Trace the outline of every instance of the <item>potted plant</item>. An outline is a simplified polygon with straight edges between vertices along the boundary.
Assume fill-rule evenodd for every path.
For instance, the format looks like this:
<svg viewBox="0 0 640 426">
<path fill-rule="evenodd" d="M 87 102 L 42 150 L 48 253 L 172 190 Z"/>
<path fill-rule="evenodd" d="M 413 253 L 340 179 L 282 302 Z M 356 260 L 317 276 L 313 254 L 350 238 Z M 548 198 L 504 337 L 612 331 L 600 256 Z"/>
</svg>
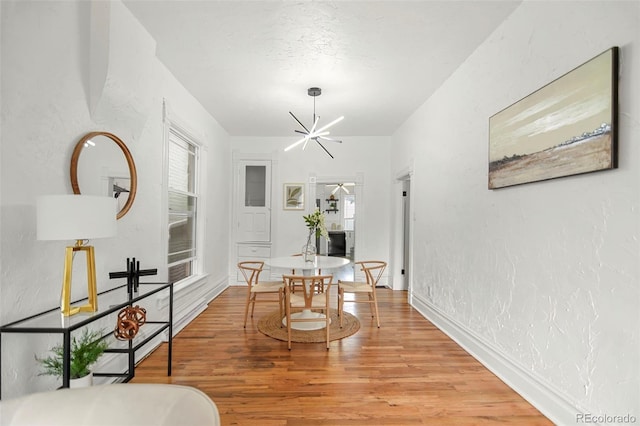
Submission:
<svg viewBox="0 0 640 426">
<path fill-rule="evenodd" d="M 85 328 L 79 337 L 72 336 L 70 352 L 70 378 L 72 382 L 69 387 L 91 386 L 92 382 L 92 374 L 89 368 L 97 361 L 107 348 L 108 344 L 102 337 L 104 331 L 91 331 Z M 36 360 L 42 364 L 44 370 L 38 375 L 52 375 L 58 377 L 62 377 L 63 373 L 63 359 L 64 349 L 62 344 L 54 346 L 51 350 L 53 355 L 44 358 L 38 358 L 36 355 Z M 81 379 L 81 383 L 74 380 Z"/>
</svg>

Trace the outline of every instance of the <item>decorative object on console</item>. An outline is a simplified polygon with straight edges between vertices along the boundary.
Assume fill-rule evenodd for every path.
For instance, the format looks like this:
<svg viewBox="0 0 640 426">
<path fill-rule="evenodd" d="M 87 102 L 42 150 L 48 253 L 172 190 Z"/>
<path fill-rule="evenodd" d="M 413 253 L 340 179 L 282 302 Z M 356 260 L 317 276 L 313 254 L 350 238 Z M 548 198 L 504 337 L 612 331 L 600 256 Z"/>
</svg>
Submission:
<svg viewBox="0 0 640 426">
<path fill-rule="evenodd" d="M 287 151 L 301 144 L 304 144 L 302 149 L 305 149 L 309 140 L 313 140 L 317 142 L 320 147 L 332 158 L 335 158 L 333 156 L 320 141 L 320 139 L 333 142 L 342 143 L 342 141 L 326 137 L 330 132 L 326 130 L 343 119 L 344 119 L 344 115 L 340 117 L 319 129 L 316 129 L 320 117 L 316 116 L 315 105 L 315 98 L 321 94 L 321 89 L 317 87 L 312 87 L 308 89 L 308 95 L 313 97 L 314 101 L 313 119 L 313 123 L 311 130 L 307 129 L 297 117 L 290 111 L 288 112 L 305 131 L 295 130 L 295 132 L 306 136 L 284 149 Z"/>
<path fill-rule="evenodd" d="M 321 236 L 322 236 L 328 239 L 329 235 L 325 225 L 325 218 L 323 213 L 317 208 L 315 212 L 305 216 L 303 214 L 303 218 L 309 230 L 309 232 L 306 244 L 302 247 L 302 252 L 305 262 L 314 262 L 317 251 L 316 245 L 312 243 L 312 236 L 315 236 L 314 240 Z"/>
<path fill-rule="evenodd" d="M 89 376 L 88 383 L 91 384 L 91 366 L 96 363 L 100 356 L 104 353 L 108 346 L 107 342 L 103 338 L 104 331 L 91 331 L 87 328 L 85 328 L 79 338 L 73 337 L 71 341 L 70 354 L 70 380 L 79 379 Z M 41 363 L 44 369 L 39 375 L 50 375 L 61 378 L 63 376 L 64 354 L 64 346 L 60 344 L 55 346 L 51 349 L 52 355 L 45 358 L 38 358 L 36 355 L 36 360 Z"/>
<path fill-rule="evenodd" d="M 127 278 L 127 287 L 130 297 L 134 294 L 138 294 L 139 282 L 139 277 L 144 276 L 157 275 L 157 268 L 142 270 L 140 268 L 140 262 L 135 260 L 135 257 L 131 259 L 128 257 L 126 261 L 128 270 L 119 272 L 109 272 L 109 279 L 123 278 Z"/>
<path fill-rule="evenodd" d="M 116 199 L 109 197 L 82 195 L 49 195 L 39 197 L 37 201 L 37 240 L 76 240 L 75 246 L 66 248 L 61 299 L 61 310 L 64 316 L 69 316 L 81 312 L 94 312 L 98 309 L 97 302 L 97 292 L 94 247 L 86 244 L 89 239 L 111 237 L 116 235 Z M 86 254 L 87 268 L 88 305 L 70 307 L 73 261 L 74 253 L 82 250 Z"/>
<path fill-rule="evenodd" d="M 114 336 L 119 340 L 131 340 L 136 336 L 140 328 L 146 321 L 146 310 L 138 305 L 134 306 L 129 306 L 124 308 L 118 313 L 116 326 L 114 330 Z"/>
<path fill-rule="evenodd" d="M 130 209 L 136 196 L 137 186 L 137 173 L 133 158 L 125 143 L 113 133 L 96 131 L 85 134 L 77 143 L 72 154 L 70 166 L 70 175 L 71 183 L 74 194 L 80 194 L 82 185 L 82 193 L 86 195 L 101 195 L 116 198 L 118 202 L 117 220 L 123 217 Z"/>
<path fill-rule="evenodd" d="M 488 188 L 491 189 L 608 169 L 617 168 L 617 133 L 618 47 L 613 47 L 575 69 L 491 117 L 489 121 L 489 161 Z"/>
<path fill-rule="evenodd" d="M 304 210 L 304 184 L 298 183 L 284 183 L 284 192 L 283 196 L 284 202 L 283 210 Z"/>
</svg>

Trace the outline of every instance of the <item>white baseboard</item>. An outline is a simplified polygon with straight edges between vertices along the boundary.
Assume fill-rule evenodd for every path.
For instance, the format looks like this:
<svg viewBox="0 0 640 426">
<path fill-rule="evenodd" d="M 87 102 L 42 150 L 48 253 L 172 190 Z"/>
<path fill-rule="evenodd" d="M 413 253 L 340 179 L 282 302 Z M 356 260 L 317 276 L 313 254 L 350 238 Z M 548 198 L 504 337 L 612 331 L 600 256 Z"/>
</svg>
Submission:
<svg viewBox="0 0 640 426">
<path fill-rule="evenodd" d="M 577 415 L 586 411 L 576 407 L 563 396 L 540 379 L 510 359 L 504 354 L 471 331 L 450 318 L 436 307 L 413 293 L 410 298 L 410 303 L 413 307 L 488 369 L 535 407 L 544 415 L 556 424 L 567 425 L 576 423 Z"/>
<path fill-rule="evenodd" d="M 208 285 L 210 277 L 206 276 L 201 279 L 186 286 L 182 286 L 178 291 L 174 291 L 173 334 L 174 336 L 185 327 L 202 312 L 208 307 L 208 303 L 224 291 L 228 286 L 228 281 L 225 277 L 212 285 Z M 96 371 L 125 372 L 128 367 L 127 355 L 117 354 L 105 354 L 96 365 Z M 162 343 L 168 341 L 168 331 L 157 336 L 136 352 L 135 357 L 136 364 L 148 356 Z M 169 295 L 164 293 L 156 299 L 158 309 L 168 309 L 169 301 Z M 94 378 L 98 384 L 115 382 L 118 378 L 104 377 Z M 144 337 L 144 328 L 141 328 L 140 336 Z"/>
<path fill-rule="evenodd" d="M 208 303 L 224 291 L 228 286 L 228 281 L 225 277 L 212 284 L 208 276 L 200 280 L 178 290 L 174 292 L 173 327 L 173 333 L 174 337 L 194 319 L 208 307 Z M 167 308 L 168 304 L 168 295 L 159 301 L 160 307 Z M 165 342 L 167 336 L 165 334 Z"/>
</svg>

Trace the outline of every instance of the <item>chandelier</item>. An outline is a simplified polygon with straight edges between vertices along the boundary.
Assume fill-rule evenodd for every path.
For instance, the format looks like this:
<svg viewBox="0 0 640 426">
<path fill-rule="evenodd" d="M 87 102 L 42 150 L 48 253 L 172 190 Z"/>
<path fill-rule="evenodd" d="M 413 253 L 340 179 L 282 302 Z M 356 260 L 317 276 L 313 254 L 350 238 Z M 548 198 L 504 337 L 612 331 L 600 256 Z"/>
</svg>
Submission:
<svg viewBox="0 0 640 426">
<path fill-rule="evenodd" d="M 326 125 L 320 128 L 317 128 L 320 116 L 316 116 L 315 105 L 315 98 L 321 94 L 321 89 L 317 87 L 308 88 L 308 95 L 313 97 L 314 101 L 313 110 L 313 124 L 310 130 L 290 111 L 288 112 L 304 130 L 293 130 L 297 133 L 303 134 L 305 136 L 284 149 L 288 151 L 297 146 L 303 144 L 302 150 L 304 150 L 310 140 L 314 140 L 331 158 L 335 158 L 333 156 L 321 142 L 321 140 L 342 143 L 342 141 L 327 137 L 330 133 L 327 129 L 344 119 L 344 115 L 338 118 Z"/>
<path fill-rule="evenodd" d="M 331 191 L 331 195 L 334 195 L 340 190 L 346 194 L 350 194 L 350 192 L 347 188 L 348 186 L 350 187 L 355 186 L 355 183 L 339 183 L 337 184 L 326 185 L 329 186 L 335 186 L 335 188 Z"/>
</svg>

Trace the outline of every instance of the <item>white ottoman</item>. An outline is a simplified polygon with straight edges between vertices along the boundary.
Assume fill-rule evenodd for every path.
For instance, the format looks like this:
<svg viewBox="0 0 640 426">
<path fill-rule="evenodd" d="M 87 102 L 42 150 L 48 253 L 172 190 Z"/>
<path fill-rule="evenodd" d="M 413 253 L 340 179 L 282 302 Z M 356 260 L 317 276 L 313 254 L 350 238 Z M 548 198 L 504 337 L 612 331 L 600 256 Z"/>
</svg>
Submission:
<svg viewBox="0 0 640 426">
<path fill-rule="evenodd" d="M 4 426 L 47 426 L 62 425 L 66 426 L 93 425 L 115 426 L 120 425 L 152 426 L 187 425 L 220 425 L 219 413 L 216 406 L 208 396 L 196 388 L 184 386 L 164 384 L 111 384 L 84 388 L 66 389 L 32 394 L 17 398 L 0 401 L 0 424 Z"/>
</svg>

